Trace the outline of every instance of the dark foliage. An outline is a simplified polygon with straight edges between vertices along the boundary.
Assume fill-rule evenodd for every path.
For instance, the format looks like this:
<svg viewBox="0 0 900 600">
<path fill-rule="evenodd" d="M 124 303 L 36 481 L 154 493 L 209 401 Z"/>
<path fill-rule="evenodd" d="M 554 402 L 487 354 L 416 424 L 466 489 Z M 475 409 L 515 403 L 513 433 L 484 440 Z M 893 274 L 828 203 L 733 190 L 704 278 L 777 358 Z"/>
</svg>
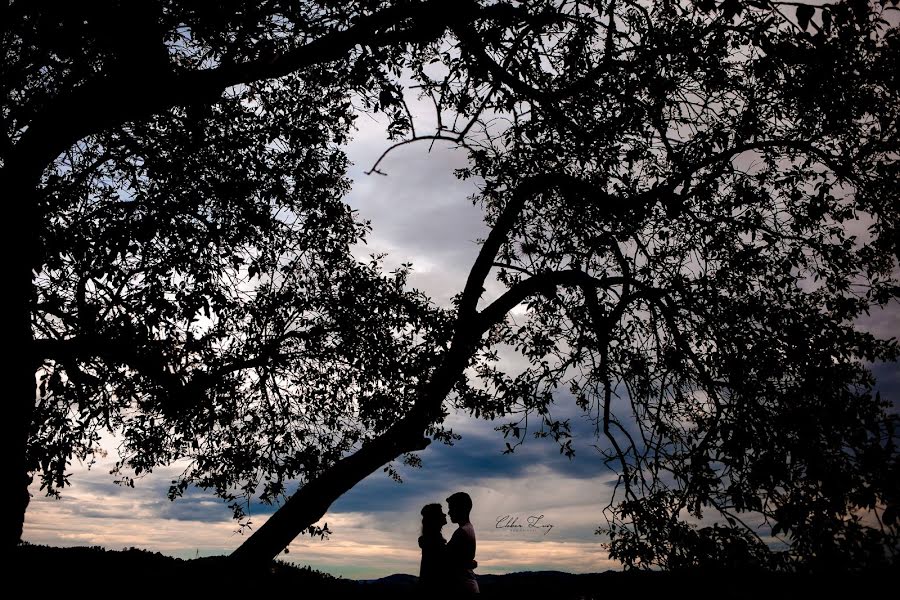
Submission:
<svg viewBox="0 0 900 600">
<path fill-rule="evenodd" d="M 818 7 L 798 3 L 548 0 L 529 2 L 431 1 L 135 3 L 111 1 L 86 5 L 18 2 L 3 5 L 1 188 L 21 206 L 3 225 L 22 236 L 10 278 L 13 343 L 8 476 L 37 472 L 49 494 L 65 484 L 70 457 L 90 458 L 104 429 L 120 437 L 122 483 L 180 459 L 187 466 L 169 496 L 199 484 L 229 501 L 238 517 L 252 497 L 275 502 L 298 490 L 239 553 L 265 561 L 317 521 L 335 498 L 373 472 L 426 446 L 423 436 L 453 442 L 442 421 L 453 408 L 502 422 L 510 453 L 528 435 L 551 439 L 572 457 L 570 423 L 554 417 L 554 404 L 570 398 L 597 425 L 598 449 L 621 477 L 603 529 L 614 557 L 631 567 L 831 570 L 897 563 L 900 470 L 891 403 L 875 394 L 870 363 L 898 360 L 898 342 L 857 328 L 858 318 L 897 301 L 900 51 L 895 4 L 849 0 Z M 440 309 L 406 285 L 408 267 L 384 274 L 377 258 L 361 264 L 350 251 L 368 230 L 340 201 L 348 186 L 343 146 L 359 111 L 383 111 L 396 144 L 450 139 L 469 150 L 470 163 L 458 176 L 476 179 L 490 232 L 453 307 Z M 418 131 L 406 104 L 412 90 L 435 103 L 437 131 Z M 4 540 L 18 540 L 26 495 Z M 494 276 L 506 289 L 498 298 L 480 298 Z M 499 359 L 518 353 L 524 370 Z"/>
<path fill-rule="evenodd" d="M 357 582 L 342 579 L 305 567 L 298 567 L 278 560 L 265 568 L 245 568 L 238 571 L 228 558 L 221 556 L 184 560 L 133 548 L 115 551 L 97 547 L 56 548 L 37 545 L 24 544 L 9 555 L 5 566 L 26 581 L 38 582 L 46 579 L 48 573 L 52 573 L 53 581 L 60 586 L 52 590 L 73 594 L 97 594 L 105 596 L 117 593 L 139 594 L 145 597 L 180 594 L 189 588 L 203 595 L 255 594 L 294 590 L 299 593 L 351 594 L 359 588 Z"/>
<path fill-rule="evenodd" d="M 133 593 L 138 589 L 142 595 L 178 594 L 189 588 L 203 594 L 248 594 L 333 595 L 357 598 L 417 598 L 417 577 L 410 575 L 395 575 L 375 580 L 356 581 L 337 578 L 310 568 L 277 561 L 264 569 L 237 569 L 226 556 L 184 560 L 135 549 L 112 551 L 97 547 L 52 548 L 43 546 L 23 545 L 10 555 L 5 566 L 29 581 L 42 581 L 49 572 L 66 593 L 107 595 L 114 592 Z M 589 600 L 627 594 L 689 600 L 722 598 L 745 600 L 762 597 L 787 600 L 812 595 L 829 598 L 873 594 L 891 584 L 889 572 L 871 571 L 856 575 L 843 574 L 821 577 L 778 575 L 721 569 L 708 571 L 698 570 L 674 574 L 655 572 L 607 572 L 576 575 L 562 572 L 531 572 L 478 576 L 483 598 L 543 597 L 547 595 L 564 600 Z"/>
</svg>

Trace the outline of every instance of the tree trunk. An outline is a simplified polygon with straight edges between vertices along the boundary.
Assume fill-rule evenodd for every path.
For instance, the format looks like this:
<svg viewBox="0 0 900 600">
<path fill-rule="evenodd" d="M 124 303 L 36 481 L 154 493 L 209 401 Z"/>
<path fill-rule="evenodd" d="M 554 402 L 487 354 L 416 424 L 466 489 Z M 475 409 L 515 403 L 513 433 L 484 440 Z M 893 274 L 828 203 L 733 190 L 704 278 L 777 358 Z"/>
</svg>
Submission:
<svg viewBox="0 0 900 600">
<path fill-rule="evenodd" d="M 27 451 L 35 404 L 35 371 L 33 359 L 33 337 L 31 328 L 32 278 L 33 259 L 38 246 L 38 230 L 33 227 L 35 204 L 33 200 L 34 192 L 8 165 L 0 171 L 0 191 L 6 199 L 7 212 L 3 219 L 3 236 L 8 268 L 6 272 L 7 293 L 5 298 L 7 307 L 5 332 L 8 351 L 3 361 L 6 372 L 4 379 L 7 397 L 4 414 L 6 429 L 3 436 L 0 478 L 4 483 L 12 511 L 3 521 L 2 543 L 5 549 L 14 548 L 21 540 L 25 514 L 30 498 L 28 488 L 31 482 Z"/>
<path fill-rule="evenodd" d="M 431 440 L 416 434 L 408 421 L 401 421 L 381 436 L 373 440 L 354 453 L 342 459 L 319 476 L 304 485 L 230 556 L 235 559 L 255 564 L 263 564 L 275 558 L 293 539 L 322 518 L 334 501 L 379 468 L 405 453 L 425 449 Z"/>
<path fill-rule="evenodd" d="M 439 413 L 443 401 L 465 369 L 474 349 L 474 343 L 483 333 L 484 325 L 470 325 L 478 320 L 466 314 L 458 319 L 456 333 L 447 354 L 419 396 L 410 412 L 384 433 L 323 472 L 320 476 L 304 485 L 253 534 L 231 554 L 232 558 L 258 565 L 271 561 L 297 536 L 324 516 L 330 506 L 342 495 L 378 469 L 405 453 L 425 449 L 431 442 L 423 434 Z M 475 293 L 480 294 L 480 287 Z"/>
</svg>

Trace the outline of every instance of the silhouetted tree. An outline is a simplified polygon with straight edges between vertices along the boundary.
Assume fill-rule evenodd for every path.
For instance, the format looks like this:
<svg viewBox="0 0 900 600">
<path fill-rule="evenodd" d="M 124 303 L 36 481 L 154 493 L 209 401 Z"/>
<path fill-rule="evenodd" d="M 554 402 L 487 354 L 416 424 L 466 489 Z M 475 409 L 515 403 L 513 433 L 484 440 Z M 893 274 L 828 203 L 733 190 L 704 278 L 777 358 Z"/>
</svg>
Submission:
<svg viewBox="0 0 900 600">
<path fill-rule="evenodd" d="M 86 4 L 13 2 L 0 6 L 3 94 L 0 187 L 11 205 L 3 235 L 13 267 L 7 277 L 9 348 L 3 477 L 16 507 L 2 529 L 5 546 L 20 539 L 32 473 L 38 472 L 48 493 L 63 485 L 70 456 L 88 457 L 96 448 L 99 430 L 107 427 L 122 437 L 122 464 L 138 474 L 184 456 L 193 459 L 170 493 L 177 496 L 191 480 L 233 500 L 236 485 L 270 499 L 284 493 L 285 480 L 309 478 L 394 420 L 428 361 L 443 317 L 417 293 L 404 291 L 405 268 L 384 276 L 377 263 L 359 265 L 348 250 L 366 231 L 340 200 L 349 185 L 342 146 L 358 110 L 385 110 L 399 130 L 408 117 L 390 102 L 394 65 L 423 42 L 440 37 L 451 21 L 495 21 L 501 10 L 473 2 L 406 2 L 137 2 L 110 0 Z M 398 449 L 419 448 L 424 442 L 421 432 Z"/>
<path fill-rule="evenodd" d="M 493 416 L 517 410 L 517 416 L 499 429 L 515 441 L 525 437 L 530 414 L 538 436 L 552 436 L 571 454 L 569 423 L 549 416 L 554 402 L 569 395 L 596 423 L 601 451 L 620 478 L 606 515 L 611 554 L 628 566 L 684 567 L 718 565 L 824 569 L 879 565 L 898 560 L 898 456 L 893 435 L 898 415 L 875 393 L 867 362 L 897 360 L 897 343 L 854 326 L 871 308 L 896 303 L 900 180 L 898 122 L 900 103 L 898 11 L 891 6 L 849 2 L 820 7 L 763 2 L 690 3 L 613 1 L 567 4 L 566 23 L 530 42 L 516 36 L 479 45 L 485 37 L 466 27 L 455 30 L 460 41 L 457 99 L 475 95 L 471 74 L 486 73 L 501 85 L 489 110 L 507 118 L 508 126 L 484 134 L 464 175 L 484 179 L 479 197 L 493 227 L 460 299 L 455 341 L 475 349 L 476 368 L 488 391 L 466 408 Z M 476 303 L 490 269 L 507 291 L 477 312 Z M 531 366 L 513 374 L 496 362 L 498 346 L 519 352 Z M 523 317 L 506 317 L 521 302 L 527 309 Z"/>
<path fill-rule="evenodd" d="M 858 2 L 818 8 L 762 3 L 717 5 L 545 2 L 529 26 L 499 33 L 464 25 L 452 27 L 455 44 L 439 41 L 408 66 L 442 118 L 437 132 L 410 134 L 397 143 L 453 139 L 469 148 L 472 164 L 458 174 L 482 179 L 479 198 L 492 228 L 457 302 L 452 342 L 402 422 L 434 423 L 447 401 L 488 419 L 516 415 L 498 429 L 518 443 L 527 435 L 530 416 L 538 437 L 551 437 L 572 455 L 569 422 L 551 417 L 552 404 L 567 394 L 595 421 L 607 462 L 619 472 L 619 486 L 606 512 L 611 554 L 627 566 L 825 568 L 880 564 L 896 559 L 897 456 L 893 430 L 896 418 L 876 393 L 864 361 L 897 360 L 897 343 L 853 327 L 857 317 L 896 298 L 898 33 L 881 18 L 887 11 Z M 308 524 L 309 504 L 345 490 L 347 478 L 334 487 L 306 486 L 238 550 L 237 556 L 270 555 Z M 491 273 L 508 289 L 477 309 Z M 518 373 L 499 360 L 501 351 L 521 353 L 530 367 Z M 378 455 L 375 445 L 347 458 L 348 468 Z M 428 74 L 435 59 L 446 64 L 446 76 Z M 476 372 L 481 385 L 469 387 L 465 369 Z M 525 303 L 525 315 L 512 320 L 510 310 Z"/>
<path fill-rule="evenodd" d="M 20 345 L 33 348 L 12 362 L 17 399 L 30 396 L 35 364 L 46 374 L 37 411 L 18 401 L 13 431 L 34 422 L 29 464 L 13 464 L 11 477 L 41 467 L 47 483 L 61 484 L 68 455 L 90 450 L 99 425 L 124 434 L 127 465 L 138 471 L 185 456 L 193 460 L 171 495 L 196 482 L 239 504 L 235 490 L 273 500 L 297 479 L 299 490 L 235 552 L 236 557 L 266 561 L 315 524 L 336 498 L 371 473 L 434 439 L 453 439 L 440 425 L 452 406 L 489 419 L 515 417 L 498 428 L 518 444 L 529 433 L 554 439 L 571 456 L 569 423 L 553 417 L 553 405 L 567 396 L 595 419 L 603 453 L 621 477 L 607 514 L 611 553 L 628 566 L 754 565 L 783 568 L 878 564 L 896 557 L 898 473 L 892 416 L 875 393 L 866 362 L 897 359 L 897 344 L 854 327 L 857 317 L 897 298 L 898 34 L 884 19 L 895 9 L 854 0 L 817 8 L 792 2 L 540 2 L 267 3 L 198 9 L 165 4 L 151 16 L 110 3 L 141 35 L 110 34 L 109 16 L 32 9 L 15 3 L 7 10 L 5 92 L 4 189 L 28 209 L 6 225 L 32 236 L 17 252 L 24 266 L 13 277 Z M 344 186 L 339 145 L 353 116 L 348 97 L 388 112 L 397 143 L 448 138 L 469 148 L 471 163 L 459 176 L 481 178 L 479 199 L 492 228 L 451 311 L 440 311 L 404 288 L 404 269 L 390 277 L 350 259 L 347 247 L 362 233 L 338 201 Z M 416 132 L 406 110 L 398 74 L 407 73 L 441 116 L 436 133 Z M 498 359 L 505 352 L 521 352 L 529 366 L 517 373 Z M 507 290 L 478 304 L 492 274 Z"/>
</svg>

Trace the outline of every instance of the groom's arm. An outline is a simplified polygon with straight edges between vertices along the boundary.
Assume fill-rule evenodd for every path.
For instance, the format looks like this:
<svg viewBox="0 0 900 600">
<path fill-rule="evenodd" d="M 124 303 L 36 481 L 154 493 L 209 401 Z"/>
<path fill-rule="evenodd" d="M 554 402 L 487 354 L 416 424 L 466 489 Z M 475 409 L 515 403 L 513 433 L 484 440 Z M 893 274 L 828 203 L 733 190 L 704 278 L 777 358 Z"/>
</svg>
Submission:
<svg viewBox="0 0 900 600">
<path fill-rule="evenodd" d="M 448 563 L 455 567 L 465 569 L 473 569 L 478 564 L 474 562 L 474 549 L 467 536 L 461 530 L 457 530 L 453 534 L 446 547 Z"/>
</svg>

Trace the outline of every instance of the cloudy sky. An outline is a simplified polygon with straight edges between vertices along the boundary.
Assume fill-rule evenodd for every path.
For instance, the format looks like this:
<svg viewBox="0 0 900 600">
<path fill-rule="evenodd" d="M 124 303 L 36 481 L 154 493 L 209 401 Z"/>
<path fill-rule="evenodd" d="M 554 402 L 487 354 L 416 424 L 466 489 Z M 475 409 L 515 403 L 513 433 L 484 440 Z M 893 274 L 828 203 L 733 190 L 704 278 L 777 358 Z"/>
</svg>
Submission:
<svg viewBox="0 0 900 600">
<path fill-rule="evenodd" d="M 583 573 L 619 567 L 607 558 L 595 530 L 603 522 L 602 509 L 608 501 L 612 474 L 603 465 L 587 423 L 577 424 L 583 432 L 574 461 L 563 457 L 554 444 L 532 439 L 512 455 L 503 455 L 504 442 L 491 423 L 456 415 L 449 424 L 464 437 L 452 447 L 435 444 L 422 453 L 423 469 L 401 468 L 402 485 L 379 471 L 340 499 L 323 520 L 333 532 L 328 540 L 297 538 L 283 558 L 349 578 L 373 578 L 396 573 L 418 574 L 420 511 L 425 503 L 442 502 L 454 491 L 465 490 L 474 498 L 473 522 L 478 534 L 478 573 L 549 569 Z M 394 152 L 380 165 L 386 176 L 364 174 L 386 147 L 382 126 L 364 115 L 358 123 L 359 132 L 349 151 L 354 164 L 351 176 L 356 184 L 347 201 L 372 223 L 373 231 L 359 253 L 388 252 L 387 267 L 409 261 L 415 265 L 410 284 L 429 293 L 436 302 L 445 303 L 460 290 L 478 249 L 477 240 L 486 234 L 480 212 L 468 198 L 475 188 L 454 178 L 452 170 L 464 164 L 464 153 L 445 144 L 428 149 L 427 144 L 406 146 Z M 196 491 L 173 503 L 166 499 L 166 490 L 178 467 L 164 468 L 139 481 L 134 489 L 113 485 L 109 471 L 116 459 L 113 452 L 90 468 L 73 463 L 71 485 L 60 500 L 45 497 L 34 487 L 23 536 L 30 542 L 61 546 L 100 545 L 112 549 L 134 546 L 183 557 L 228 553 L 243 541 L 227 507 L 210 494 Z M 496 527 L 502 517 L 517 518 L 523 528 Z M 262 510 L 251 517 L 259 525 L 268 515 Z M 536 517 L 535 524 L 553 527 L 527 527 L 529 517 Z M 452 533 L 452 523 L 443 530 L 446 538 Z"/>
<path fill-rule="evenodd" d="M 607 470 L 595 448 L 591 426 L 573 411 L 576 456 L 572 461 L 559 454 L 554 444 L 531 439 L 513 455 L 503 455 L 504 442 L 491 423 L 454 414 L 450 426 L 464 437 L 452 447 L 434 444 L 422 453 L 423 469 L 401 468 L 402 485 L 377 472 L 336 502 L 323 520 L 334 533 L 326 540 L 297 538 L 283 558 L 340 576 L 357 579 L 381 577 L 393 573 L 418 574 L 420 510 L 425 503 L 442 502 L 454 491 L 466 490 L 474 500 L 472 519 L 477 531 L 479 574 L 551 569 L 572 572 L 596 572 L 620 566 L 607 558 L 595 529 L 604 523 L 602 509 L 608 502 L 614 475 Z M 380 166 L 387 176 L 363 175 L 386 147 L 381 126 L 362 116 L 356 140 L 350 149 L 355 185 L 348 202 L 374 225 L 368 246 L 359 252 L 388 252 L 390 265 L 411 261 L 415 270 L 410 284 L 429 293 L 436 302 L 446 303 L 461 287 L 485 231 L 480 212 L 468 199 L 474 188 L 453 178 L 453 169 L 463 165 L 464 153 L 445 146 L 409 145 L 395 151 Z M 46 498 L 36 489 L 26 519 L 25 540 L 58 546 L 99 545 L 112 549 L 134 546 L 182 557 L 229 553 L 243 541 L 227 507 L 210 494 L 194 490 L 175 503 L 166 500 L 166 489 L 178 466 L 161 469 L 139 481 L 135 489 L 116 486 L 108 473 L 115 459 L 112 454 L 89 469 L 74 463 L 71 483 L 61 500 Z M 898 330 L 897 312 L 875 314 L 865 325 L 893 336 Z M 884 390 L 900 389 L 897 365 L 877 367 Z M 258 508 L 251 518 L 258 525 L 266 518 L 266 511 Z M 525 528 L 497 527 L 514 519 Z M 551 527 L 527 527 L 529 518 Z M 448 538 L 454 526 L 448 524 L 443 533 Z"/>
</svg>

